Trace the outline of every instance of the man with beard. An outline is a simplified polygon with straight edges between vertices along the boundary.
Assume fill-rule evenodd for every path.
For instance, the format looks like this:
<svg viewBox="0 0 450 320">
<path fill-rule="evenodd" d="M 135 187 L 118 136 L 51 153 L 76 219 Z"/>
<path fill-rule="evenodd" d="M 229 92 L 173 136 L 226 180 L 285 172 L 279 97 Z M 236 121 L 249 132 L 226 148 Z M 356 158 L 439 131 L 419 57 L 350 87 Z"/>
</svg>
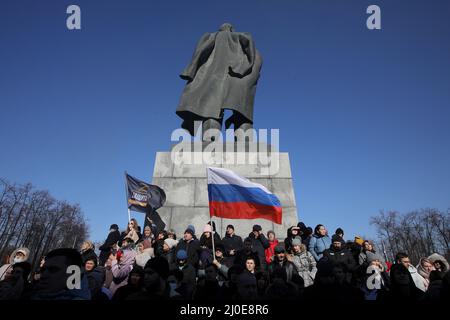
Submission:
<svg viewBox="0 0 450 320">
<path fill-rule="evenodd" d="M 350 251 L 345 247 L 345 243 L 343 239 L 337 235 L 333 235 L 332 240 L 332 244 L 330 248 L 324 251 L 323 255 L 325 259 L 327 259 L 334 265 L 342 264 L 345 265 L 345 278 L 348 283 L 350 283 L 352 278 L 352 274 L 356 267 L 356 264 L 352 255 Z"/>
<path fill-rule="evenodd" d="M 275 274 L 277 270 L 282 270 L 286 275 L 286 281 L 291 281 L 294 274 L 298 272 L 295 266 L 292 261 L 293 259 L 291 255 L 289 255 L 289 261 L 287 258 L 285 248 L 280 245 L 275 248 L 275 255 L 274 259 L 268 268 L 269 270 L 269 275 L 271 280 L 273 279 Z"/>
</svg>

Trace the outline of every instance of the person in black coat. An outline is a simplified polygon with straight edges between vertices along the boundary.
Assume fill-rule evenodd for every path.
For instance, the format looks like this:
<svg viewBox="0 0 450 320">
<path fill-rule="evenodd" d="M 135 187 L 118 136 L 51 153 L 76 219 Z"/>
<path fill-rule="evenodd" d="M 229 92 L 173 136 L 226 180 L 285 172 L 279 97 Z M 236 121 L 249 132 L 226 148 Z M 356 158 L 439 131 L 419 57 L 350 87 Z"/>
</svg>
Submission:
<svg viewBox="0 0 450 320">
<path fill-rule="evenodd" d="M 241 237 L 236 235 L 235 234 L 234 229 L 235 231 L 234 226 L 230 224 L 230 225 L 227 226 L 226 233 L 222 240 L 225 250 L 225 256 L 228 257 L 235 257 L 237 251 L 243 248 L 243 241 Z"/>
<path fill-rule="evenodd" d="M 401 263 L 397 263 L 391 266 L 390 273 L 391 286 L 390 295 L 390 299 L 393 301 L 403 302 L 408 301 L 410 302 L 415 301 L 420 301 L 423 297 L 423 292 L 415 286 L 414 281 L 408 269 Z"/>
<path fill-rule="evenodd" d="M 246 262 L 247 258 L 253 258 L 255 261 L 256 267 L 259 268 L 260 266 L 260 260 L 258 255 L 253 249 L 252 244 L 252 240 L 248 238 L 245 238 L 243 248 L 237 251 L 233 264 L 233 265 L 238 266 L 244 270 L 246 266 Z"/>
<path fill-rule="evenodd" d="M 120 235 L 119 228 L 117 224 L 113 224 L 110 226 L 110 230 L 107 238 L 103 244 L 99 247 L 100 253 L 99 260 L 99 264 L 100 266 L 104 266 L 111 252 L 112 247 L 119 241 Z"/>
<path fill-rule="evenodd" d="M 346 268 L 346 279 L 349 284 L 352 279 L 352 274 L 355 270 L 357 266 L 351 253 L 346 247 L 345 249 L 345 243 L 343 239 L 337 235 L 333 235 L 332 240 L 332 244 L 330 248 L 324 251 L 323 257 L 329 261 L 334 265 L 344 264 Z"/>
<path fill-rule="evenodd" d="M 294 275 L 298 273 L 297 269 L 291 260 L 290 262 L 287 258 L 285 248 L 281 245 L 275 246 L 275 255 L 274 259 L 268 267 L 269 275 L 272 282 L 273 282 L 276 273 L 280 270 L 285 273 L 285 277 L 282 278 L 286 281 L 291 281 Z"/>
<path fill-rule="evenodd" d="M 259 225 L 254 225 L 253 230 L 246 239 L 249 239 L 251 242 L 253 251 L 257 253 L 262 270 L 266 270 L 267 267 L 265 259 L 265 249 L 269 248 L 270 244 L 268 240 L 262 232 L 262 227 Z"/>
<path fill-rule="evenodd" d="M 187 254 L 187 263 L 191 265 L 196 269 L 198 268 L 199 260 L 200 245 L 199 240 L 195 239 L 194 238 L 194 234 L 192 230 L 190 229 L 186 229 L 183 240 L 179 241 L 179 242 L 176 248 L 176 252 L 180 251 L 181 250 L 185 250 Z"/>
<path fill-rule="evenodd" d="M 293 250 L 292 245 L 292 241 L 295 239 L 299 239 L 301 242 L 302 240 L 300 236 L 300 227 L 296 226 L 291 226 L 293 227 L 288 228 L 287 232 L 287 236 L 284 241 L 285 250 L 289 253 L 291 254 L 293 253 L 292 250 Z"/>
<path fill-rule="evenodd" d="M 83 265 L 89 260 L 95 260 L 96 264 L 98 263 L 98 258 L 96 254 L 95 253 L 95 247 L 93 243 L 91 241 L 87 240 L 83 242 L 81 248 L 81 252 L 80 250 Z"/>
</svg>

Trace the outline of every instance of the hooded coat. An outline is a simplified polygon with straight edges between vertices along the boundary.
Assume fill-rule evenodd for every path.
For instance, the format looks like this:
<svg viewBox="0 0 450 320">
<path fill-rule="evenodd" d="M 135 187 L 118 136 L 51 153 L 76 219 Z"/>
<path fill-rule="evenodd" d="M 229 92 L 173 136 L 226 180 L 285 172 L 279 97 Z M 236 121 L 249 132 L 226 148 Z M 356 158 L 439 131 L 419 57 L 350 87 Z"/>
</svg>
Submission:
<svg viewBox="0 0 450 320">
<path fill-rule="evenodd" d="M 183 120 L 182 127 L 194 135 L 193 121 L 208 118 L 221 119 L 224 108 L 236 111 L 251 123 L 253 122 L 253 106 L 257 83 L 263 59 L 255 48 L 253 39 L 249 33 L 234 32 L 232 24 L 224 23 L 217 32 L 204 34 L 198 43 L 190 63 L 183 71 L 179 77 L 188 81 L 176 112 Z"/>
<path fill-rule="evenodd" d="M 436 261 L 441 261 L 444 265 L 444 270 L 442 271 L 446 272 L 449 271 L 449 264 L 447 260 L 441 255 L 436 253 L 434 253 L 428 257 L 428 261 L 429 259 L 433 264 Z"/>
<path fill-rule="evenodd" d="M 11 271 L 14 264 L 14 258 L 18 251 L 22 251 L 24 253 L 25 257 L 23 261 L 20 262 L 28 262 L 29 256 L 30 256 L 30 252 L 28 248 L 22 247 L 14 250 L 11 254 L 9 260 L 9 264 L 6 264 L 0 267 L 0 281 L 4 280 L 5 277 L 8 272 Z"/>
</svg>

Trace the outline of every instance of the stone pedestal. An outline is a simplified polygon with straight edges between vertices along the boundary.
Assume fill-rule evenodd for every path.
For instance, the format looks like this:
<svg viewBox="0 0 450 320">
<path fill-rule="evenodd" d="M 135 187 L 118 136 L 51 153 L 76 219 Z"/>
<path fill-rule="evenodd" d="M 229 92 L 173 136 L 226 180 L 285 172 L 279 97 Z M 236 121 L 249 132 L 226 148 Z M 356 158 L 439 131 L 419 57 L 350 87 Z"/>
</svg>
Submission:
<svg viewBox="0 0 450 320">
<path fill-rule="evenodd" d="M 213 217 L 217 230 L 222 238 L 225 233 L 227 224 L 234 224 L 236 233 L 244 238 L 250 233 L 254 224 L 261 224 L 264 234 L 269 230 L 274 230 L 278 238 L 285 238 L 288 227 L 298 223 L 296 204 L 291 172 L 290 162 L 288 153 L 270 151 L 270 145 L 267 153 L 267 145 L 258 144 L 242 149 L 233 145 L 223 144 L 223 152 L 206 153 L 208 147 L 201 144 L 192 146 L 191 150 L 183 151 L 176 154 L 172 152 L 157 152 L 154 168 L 152 183 L 159 186 L 165 190 L 167 198 L 165 206 L 159 209 L 158 213 L 167 225 L 166 229 L 173 229 L 180 238 L 189 223 L 194 225 L 198 238 L 202 233 L 204 226 L 210 219 L 209 214 L 207 184 L 207 166 L 227 168 L 250 180 L 263 185 L 280 199 L 283 211 L 281 226 L 265 219 L 228 219 Z M 262 152 L 270 156 L 270 164 L 267 163 Z M 175 152 L 180 145 L 171 148 Z M 243 158 L 247 160 L 242 164 Z"/>
</svg>

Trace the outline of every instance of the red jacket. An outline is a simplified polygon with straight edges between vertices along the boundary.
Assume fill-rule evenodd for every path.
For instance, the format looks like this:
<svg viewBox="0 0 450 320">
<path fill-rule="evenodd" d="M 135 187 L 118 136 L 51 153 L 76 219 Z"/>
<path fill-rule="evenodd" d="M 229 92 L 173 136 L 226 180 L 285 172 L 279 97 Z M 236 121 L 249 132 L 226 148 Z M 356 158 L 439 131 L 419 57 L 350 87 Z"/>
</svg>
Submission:
<svg viewBox="0 0 450 320">
<path fill-rule="evenodd" d="M 270 246 L 268 247 L 270 248 L 265 249 L 265 253 L 266 263 L 269 264 L 272 262 L 272 259 L 271 259 L 274 255 L 274 249 L 278 244 L 279 243 L 277 239 L 276 238 L 273 242 L 269 241 Z"/>
</svg>

